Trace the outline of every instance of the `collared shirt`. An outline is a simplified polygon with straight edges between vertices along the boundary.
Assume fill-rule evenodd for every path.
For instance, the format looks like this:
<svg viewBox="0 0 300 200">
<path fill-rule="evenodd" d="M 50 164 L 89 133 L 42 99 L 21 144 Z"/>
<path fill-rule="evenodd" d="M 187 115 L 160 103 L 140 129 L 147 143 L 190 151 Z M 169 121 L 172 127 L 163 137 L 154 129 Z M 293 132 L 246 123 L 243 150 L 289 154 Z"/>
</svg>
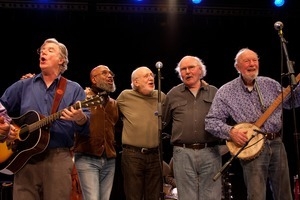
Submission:
<svg viewBox="0 0 300 200">
<path fill-rule="evenodd" d="M 3 116 L 5 121 L 5 122 L 10 123 L 11 122 L 11 118 L 7 115 L 7 111 L 4 106 L 0 103 L 0 116 Z"/>
<path fill-rule="evenodd" d="M 222 86 L 217 92 L 210 110 L 205 121 L 206 122 L 205 127 L 207 131 L 218 137 L 225 139 L 229 139 L 229 131 L 235 124 L 242 123 L 255 123 L 261 116 L 269 106 L 273 103 L 275 99 L 281 95 L 281 85 L 276 81 L 268 77 L 258 76 L 255 81 L 256 81 L 257 88 L 255 87 L 250 91 L 244 84 L 240 76 Z M 282 107 L 288 109 L 292 107 L 290 95 L 288 95 L 284 100 L 283 104 L 279 103 L 277 107 L 259 128 L 264 132 L 276 133 L 280 131 L 282 127 Z M 299 84 L 295 89 L 295 105 L 297 108 L 300 104 L 300 89 Z M 261 98 L 258 96 L 260 91 Z"/>
<path fill-rule="evenodd" d="M 196 97 L 187 89 L 183 83 L 182 83 L 172 88 L 167 94 L 167 98 L 163 106 L 163 117 L 164 125 L 166 125 L 172 120 L 172 130 L 171 143 L 185 143 L 189 144 L 196 143 L 212 142 L 218 140 L 214 136 L 206 132 L 204 128 L 204 121 L 205 117 L 208 112 L 212 102 L 217 89 L 216 87 L 209 85 L 202 86 L 197 93 Z"/>
<path fill-rule="evenodd" d="M 27 111 L 36 111 L 39 115 L 47 117 L 51 114 L 51 110 L 57 86 L 60 76 L 47 88 L 42 78 L 41 74 L 35 75 L 35 77 L 18 81 L 8 87 L 0 99 L 1 102 L 6 109 L 9 114 L 20 116 L 26 115 Z M 89 119 L 87 123 L 82 126 L 77 125 L 75 122 L 71 121 L 57 119 L 51 123 L 50 130 L 50 140 L 48 148 L 73 147 L 74 132 L 78 132 L 82 134 L 89 134 Z M 58 111 L 73 105 L 78 101 L 81 101 L 85 99 L 85 93 L 82 87 L 78 83 L 68 80 L 67 81 L 67 85 L 63 96 L 58 108 Z M 89 118 L 90 114 L 88 109 L 83 109 L 88 118 Z"/>
<path fill-rule="evenodd" d="M 154 90 L 151 95 L 147 96 L 141 94 L 134 90 L 130 89 L 122 90 L 117 99 L 118 106 L 122 114 L 123 125 L 122 136 L 122 144 L 133 145 L 131 146 L 151 148 L 158 147 L 159 143 L 158 130 L 158 118 L 157 114 L 158 108 L 158 90 Z M 165 94 L 161 91 L 161 101 L 164 102 L 165 98 Z"/>
</svg>

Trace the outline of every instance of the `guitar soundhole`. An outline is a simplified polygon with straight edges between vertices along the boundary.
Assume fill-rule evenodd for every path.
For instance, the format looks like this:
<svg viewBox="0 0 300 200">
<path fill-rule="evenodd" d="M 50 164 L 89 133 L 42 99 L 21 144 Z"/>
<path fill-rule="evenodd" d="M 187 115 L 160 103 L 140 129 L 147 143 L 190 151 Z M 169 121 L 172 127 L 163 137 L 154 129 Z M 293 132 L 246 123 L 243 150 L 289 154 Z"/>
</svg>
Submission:
<svg viewBox="0 0 300 200">
<path fill-rule="evenodd" d="M 23 132 L 23 133 L 19 135 L 21 141 L 23 141 L 27 139 L 29 135 L 29 132 L 27 131 L 25 132 Z"/>
<path fill-rule="evenodd" d="M 41 134 L 40 133 L 40 129 L 36 128 L 32 131 L 30 128 L 31 124 L 38 122 L 39 122 L 40 118 L 39 114 L 37 112 L 33 111 L 29 111 L 20 117 L 14 119 L 14 123 L 21 128 L 19 133 L 20 141 L 16 140 L 12 147 L 14 152 L 19 152 L 19 150 L 23 150 L 34 147 L 38 142 L 40 139 Z"/>
</svg>

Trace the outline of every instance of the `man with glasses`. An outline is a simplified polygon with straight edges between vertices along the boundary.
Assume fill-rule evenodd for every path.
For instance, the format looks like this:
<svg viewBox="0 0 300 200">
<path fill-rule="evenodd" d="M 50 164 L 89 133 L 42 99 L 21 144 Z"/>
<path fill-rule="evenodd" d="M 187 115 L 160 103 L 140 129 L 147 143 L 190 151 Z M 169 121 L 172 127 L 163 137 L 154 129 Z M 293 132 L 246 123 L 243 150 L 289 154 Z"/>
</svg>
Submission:
<svg viewBox="0 0 300 200">
<path fill-rule="evenodd" d="M 221 140 L 206 131 L 204 127 L 205 117 L 209 110 L 215 94 L 218 89 L 214 86 L 210 85 L 203 80 L 206 75 L 206 67 L 198 57 L 188 55 L 183 57 L 179 62 L 175 69 L 181 79 L 182 83 L 175 86 L 167 93 L 165 104 L 163 104 L 163 121 L 165 126 L 171 125 L 172 131 L 171 142 L 173 146 L 173 166 L 178 194 L 178 199 L 187 200 L 187 199 L 200 200 L 221 200 L 222 190 L 221 180 L 213 181 L 213 177 L 221 167 L 222 161 L 218 145 Z"/>
<path fill-rule="evenodd" d="M 154 74 L 148 67 L 142 66 L 133 71 L 131 77 L 131 85 L 132 89 L 126 89 L 121 92 L 117 99 L 118 105 L 122 115 L 123 124 L 122 139 L 122 143 L 123 149 L 121 162 L 124 181 L 124 189 L 126 200 L 158 200 L 160 196 L 160 192 L 162 188 L 162 180 L 161 163 L 159 153 L 159 144 L 160 142 L 158 132 L 158 119 L 156 115 L 158 107 L 158 90 L 154 90 L 155 86 Z M 165 98 L 165 94 L 161 93 L 162 103 Z"/>
<path fill-rule="evenodd" d="M 114 81 L 114 74 L 106 65 L 99 65 L 91 70 L 90 75 L 90 80 L 92 84 L 90 88 L 86 88 L 85 91 L 88 99 L 96 95 L 100 95 L 103 97 L 104 101 L 102 105 L 98 105 L 90 108 L 91 113 L 90 120 L 90 132 L 89 136 L 76 135 L 74 150 L 75 154 L 75 162 L 84 199 L 91 200 L 109 200 L 113 184 L 114 178 L 116 161 L 115 138 L 115 126 L 119 117 L 118 107 L 116 101 L 109 96 L 110 93 L 115 91 L 116 87 Z"/>
</svg>

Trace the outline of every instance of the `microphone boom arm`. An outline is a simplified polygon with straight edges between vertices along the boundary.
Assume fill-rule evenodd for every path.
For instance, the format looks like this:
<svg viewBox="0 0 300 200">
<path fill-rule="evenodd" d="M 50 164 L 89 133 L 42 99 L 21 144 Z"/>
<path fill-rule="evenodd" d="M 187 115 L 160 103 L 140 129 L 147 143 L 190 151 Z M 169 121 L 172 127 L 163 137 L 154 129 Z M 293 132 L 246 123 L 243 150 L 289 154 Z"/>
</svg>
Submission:
<svg viewBox="0 0 300 200">
<path fill-rule="evenodd" d="M 290 84 L 292 88 L 297 85 L 297 82 L 295 76 L 295 72 L 293 67 L 294 63 L 293 61 L 290 61 L 287 49 L 286 44 L 287 43 L 284 37 L 283 36 L 282 27 L 281 27 L 278 32 L 279 37 L 280 36 L 282 47 L 283 48 L 287 63 L 287 65 L 288 73 L 286 75 L 290 76 Z"/>
</svg>

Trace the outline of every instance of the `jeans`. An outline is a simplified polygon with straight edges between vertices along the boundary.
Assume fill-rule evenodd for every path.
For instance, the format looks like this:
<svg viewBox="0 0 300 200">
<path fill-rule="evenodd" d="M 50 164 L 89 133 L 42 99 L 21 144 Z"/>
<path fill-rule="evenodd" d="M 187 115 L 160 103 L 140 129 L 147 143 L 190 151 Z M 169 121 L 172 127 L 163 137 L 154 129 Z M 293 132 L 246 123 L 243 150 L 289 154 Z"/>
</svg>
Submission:
<svg viewBox="0 0 300 200">
<path fill-rule="evenodd" d="M 215 181 L 213 180 L 214 176 L 218 173 L 222 165 L 222 161 L 218 146 L 205 148 L 200 150 L 197 150 L 175 146 L 173 148 L 173 165 L 177 188 L 179 200 L 221 200 L 222 196 L 222 188 L 221 177 Z"/>
<path fill-rule="evenodd" d="M 115 167 L 115 158 L 111 158 L 107 159 L 106 156 L 99 157 L 95 156 L 88 155 L 80 153 L 75 153 L 75 163 L 78 173 L 78 175 L 84 199 L 87 200 L 109 200 L 113 184 L 114 179 Z"/>
<path fill-rule="evenodd" d="M 162 181 L 161 164 L 160 159 L 158 153 L 142 154 L 144 153 L 134 151 L 130 149 L 123 148 L 121 164 L 124 182 L 124 189 L 126 200 L 158 200 L 160 195 L 160 191 L 162 191 Z"/>
<path fill-rule="evenodd" d="M 265 144 L 262 150 L 258 156 L 254 159 L 249 161 L 245 160 L 241 160 L 241 164 L 243 168 L 244 178 L 245 184 L 247 188 L 247 200 L 266 200 L 266 193 L 267 179 L 270 185 L 274 200 L 292 200 L 289 171 L 288 164 L 287 156 L 285 148 L 280 137 L 273 140 L 266 140 Z"/>
</svg>

